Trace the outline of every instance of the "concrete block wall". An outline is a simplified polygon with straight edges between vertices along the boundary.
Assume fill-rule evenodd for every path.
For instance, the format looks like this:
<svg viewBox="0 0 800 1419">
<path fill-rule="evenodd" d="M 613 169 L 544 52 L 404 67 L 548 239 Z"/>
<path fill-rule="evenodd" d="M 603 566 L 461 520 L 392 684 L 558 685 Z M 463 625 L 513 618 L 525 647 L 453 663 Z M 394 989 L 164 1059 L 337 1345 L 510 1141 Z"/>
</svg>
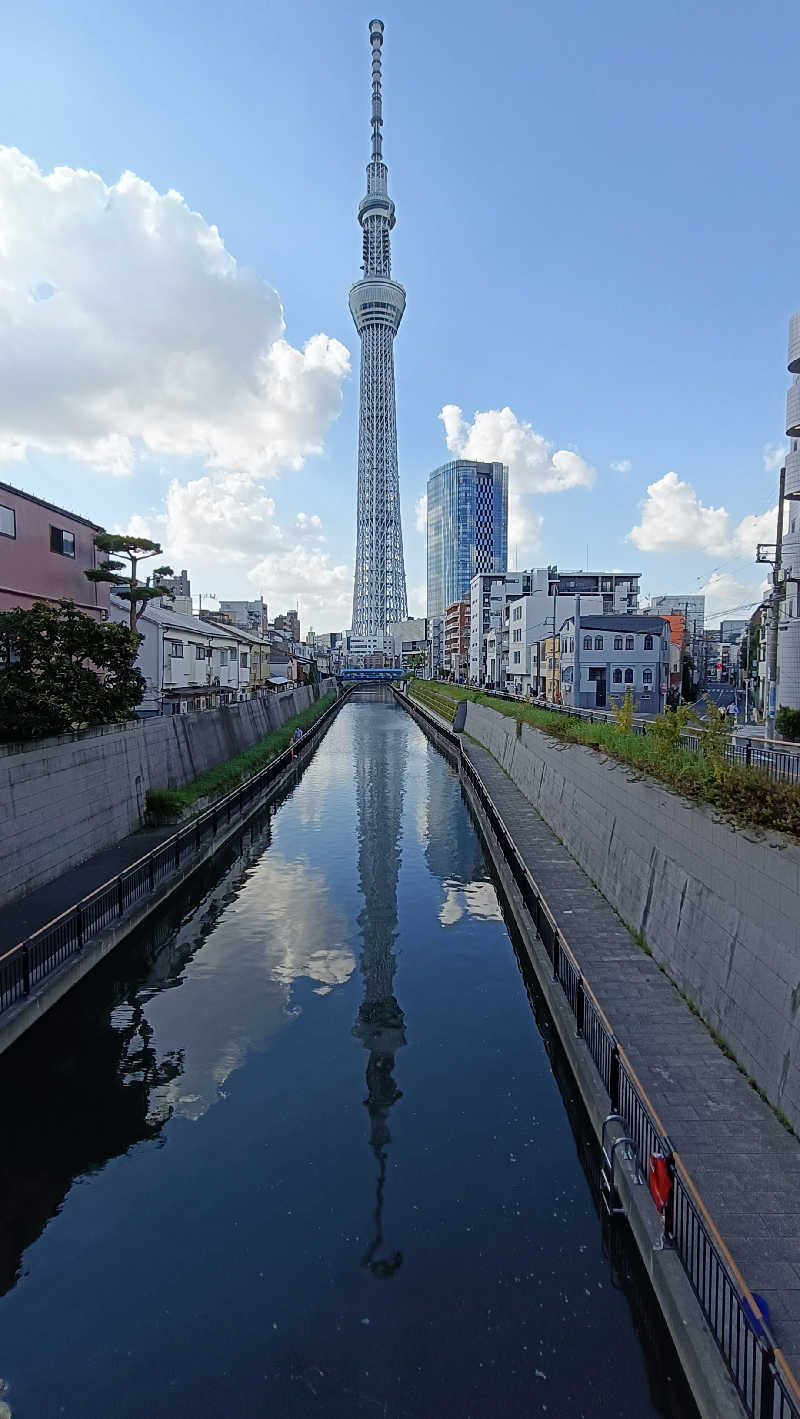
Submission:
<svg viewBox="0 0 800 1419">
<path fill-rule="evenodd" d="M 592 749 L 561 743 L 524 724 L 518 738 L 516 720 L 471 702 L 467 709 L 466 732 L 488 748 L 628 926 L 641 934 L 658 962 L 729 1045 L 737 1060 L 796 1127 L 800 1128 L 800 846 L 777 833 L 762 837 L 719 821 L 707 806 L 690 802 Z"/>
<path fill-rule="evenodd" d="M 97 730 L 20 745 L 0 745 L 0 905 L 15 900 L 136 830 L 143 822 L 147 789 L 182 787 L 213 766 L 240 753 L 313 703 L 313 689 L 300 687 L 286 694 L 262 696 L 223 709 L 108 726 Z M 336 687 L 334 680 L 322 682 L 321 693 Z"/>
</svg>

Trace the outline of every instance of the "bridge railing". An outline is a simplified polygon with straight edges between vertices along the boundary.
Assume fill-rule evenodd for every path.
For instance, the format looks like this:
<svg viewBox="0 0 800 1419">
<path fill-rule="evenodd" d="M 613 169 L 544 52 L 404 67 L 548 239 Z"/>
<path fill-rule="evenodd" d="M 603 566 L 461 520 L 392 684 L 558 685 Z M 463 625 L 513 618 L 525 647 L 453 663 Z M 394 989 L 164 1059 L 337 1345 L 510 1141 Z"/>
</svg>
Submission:
<svg viewBox="0 0 800 1419">
<path fill-rule="evenodd" d="M 475 765 L 464 751 L 460 736 L 435 722 L 435 731 L 449 742 L 481 804 L 550 961 L 554 981 L 560 986 L 576 1022 L 577 1033 L 584 1041 L 609 1096 L 611 1111 L 619 1114 L 634 1145 L 638 1167 L 647 1176 L 651 1154 L 660 1153 L 668 1160 L 673 1181 L 672 1200 L 664 1218 L 665 1244 L 674 1249 L 700 1305 L 749 1419 L 800 1419 L 800 1387 L 774 1339 L 757 1303 L 729 1252 L 681 1158 L 673 1149 L 662 1123 L 570 947 L 494 803 Z M 426 715 L 425 707 L 408 700 L 417 712 Z"/>
<path fill-rule="evenodd" d="M 203 848 L 215 840 L 220 829 L 245 814 L 270 785 L 291 765 L 293 754 L 290 746 L 265 766 L 118 875 L 108 880 L 66 911 L 0 956 L 0 1013 L 30 994 L 32 989 L 82 949 L 91 937 L 124 917 L 134 902 L 151 895 L 160 884 L 202 853 Z M 343 702 L 339 698 L 304 732 L 301 748 L 316 740 L 325 730 Z"/>
</svg>

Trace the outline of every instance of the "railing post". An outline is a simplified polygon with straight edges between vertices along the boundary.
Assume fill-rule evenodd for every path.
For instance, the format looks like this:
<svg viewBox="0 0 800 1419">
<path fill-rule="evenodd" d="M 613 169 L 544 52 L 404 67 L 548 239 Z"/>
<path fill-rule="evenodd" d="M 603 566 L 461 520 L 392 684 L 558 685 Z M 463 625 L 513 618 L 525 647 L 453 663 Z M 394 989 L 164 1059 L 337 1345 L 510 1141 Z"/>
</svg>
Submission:
<svg viewBox="0 0 800 1419">
<path fill-rule="evenodd" d="M 122 875 L 120 875 L 117 880 L 117 902 L 118 914 L 121 918 L 124 913 L 124 883 Z"/>
<path fill-rule="evenodd" d="M 773 1419 L 775 1389 L 773 1365 L 774 1359 L 774 1350 L 765 1338 L 760 1345 L 761 1360 L 760 1401 L 758 1413 L 758 1419 Z"/>
<path fill-rule="evenodd" d="M 609 1082 L 609 1092 L 612 1112 L 619 1112 L 619 1061 L 618 1044 L 615 1037 L 612 1042 L 612 1046 L 610 1059 Z"/>
<path fill-rule="evenodd" d="M 180 860 L 180 835 L 176 835 L 175 848 L 175 869 L 179 868 Z"/>
<path fill-rule="evenodd" d="M 553 926 L 553 948 L 552 957 L 553 977 L 554 981 L 558 981 L 560 977 L 560 946 L 557 927 Z"/>
<path fill-rule="evenodd" d="M 154 858 L 152 852 L 149 856 L 148 865 L 148 869 L 149 889 L 151 893 L 154 891 L 155 882 L 154 863 Z"/>
<path fill-rule="evenodd" d="M 576 1033 L 578 1038 L 582 1038 L 584 1031 L 585 1009 L 585 990 L 582 976 L 579 975 L 576 986 Z"/>
<path fill-rule="evenodd" d="M 745 762 L 749 765 L 752 761 L 752 741 L 748 738 L 745 744 Z"/>
<path fill-rule="evenodd" d="M 84 923 L 83 908 L 80 903 L 76 909 L 77 950 L 81 950 L 84 944 Z"/>
<path fill-rule="evenodd" d="M 22 961 L 23 991 L 25 996 L 30 995 L 30 954 L 28 944 L 23 944 L 22 949 Z"/>
</svg>

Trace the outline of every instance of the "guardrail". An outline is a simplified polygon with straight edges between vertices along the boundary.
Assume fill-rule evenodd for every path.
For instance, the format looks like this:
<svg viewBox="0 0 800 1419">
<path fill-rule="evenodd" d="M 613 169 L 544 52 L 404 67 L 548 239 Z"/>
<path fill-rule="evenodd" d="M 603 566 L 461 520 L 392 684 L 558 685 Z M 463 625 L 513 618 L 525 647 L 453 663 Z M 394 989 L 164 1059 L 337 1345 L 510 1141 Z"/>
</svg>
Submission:
<svg viewBox="0 0 800 1419">
<path fill-rule="evenodd" d="M 221 826 L 226 826 L 246 812 L 265 790 L 292 762 L 293 752 L 290 746 L 253 775 L 151 851 L 0 957 L 0 1014 L 18 1000 L 28 996 L 31 990 L 72 956 L 81 951 L 90 938 L 124 916 L 134 902 L 153 893 L 157 887 L 189 860 L 198 857 L 205 843 L 214 841 Z M 304 732 L 302 747 L 319 738 L 346 698 L 346 693 L 336 701 Z"/>
<path fill-rule="evenodd" d="M 756 1301 L 729 1252 L 679 1155 L 674 1151 L 663 1126 L 568 943 L 515 844 L 478 771 L 463 748 L 460 736 L 437 722 L 434 730 L 449 742 L 488 819 L 551 964 L 554 978 L 569 1004 L 579 1037 L 583 1039 L 610 1098 L 611 1111 L 620 1115 L 634 1144 L 638 1165 L 646 1177 L 651 1154 L 660 1152 L 668 1161 L 673 1184 L 670 1204 L 664 1217 L 665 1243 L 675 1249 L 750 1419 L 800 1419 L 800 1386 L 777 1345 Z M 425 716 L 425 707 L 412 699 L 410 703 Z"/>
<path fill-rule="evenodd" d="M 727 762 L 760 769 L 774 778 L 792 783 L 800 783 L 800 742 L 794 752 L 789 748 L 782 750 L 768 748 L 758 736 L 744 737 L 733 739 L 725 746 L 724 757 Z M 524 704 L 556 714 L 593 723 L 614 723 L 613 712 L 575 708 L 548 702 L 541 704 L 534 700 L 507 695 L 499 691 L 481 690 L 480 694 L 512 704 Z M 700 747 L 701 733 L 686 729 L 681 736 L 687 748 L 697 751 Z M 648 720 L 635 717 L 631 726 L 633 734 L 646 735 Z"/>
</svg>

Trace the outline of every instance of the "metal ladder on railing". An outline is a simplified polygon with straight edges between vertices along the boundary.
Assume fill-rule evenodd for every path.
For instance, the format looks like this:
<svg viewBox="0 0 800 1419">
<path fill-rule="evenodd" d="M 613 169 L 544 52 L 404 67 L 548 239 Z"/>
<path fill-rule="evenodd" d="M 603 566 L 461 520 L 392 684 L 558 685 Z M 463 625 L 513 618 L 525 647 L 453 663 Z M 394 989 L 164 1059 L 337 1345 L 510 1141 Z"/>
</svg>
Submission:
<svg viewBox="0 0 800 1419">
<path fill-rule="evenodd" d="M 623 1129 L 627 1126 L 625 1119 L 618 1113 L 610 1113 L 603 1121 L 601 1132 L 601 1195 L 604 1208 L 609 1217 L 625 1213 L 615 1182 L 615 1163 L 618 1149 L 623 1148 L 623 1157 L 634 1165 L 634 1182 L 640 1186 L 643 1181 L 641 1174 L 635 1144 L 627 1134 L 621 1133 L 609 1146 L 606 1141 L 606 1129 L 613 1123 L 619 1124 Z"/>
</svg>

